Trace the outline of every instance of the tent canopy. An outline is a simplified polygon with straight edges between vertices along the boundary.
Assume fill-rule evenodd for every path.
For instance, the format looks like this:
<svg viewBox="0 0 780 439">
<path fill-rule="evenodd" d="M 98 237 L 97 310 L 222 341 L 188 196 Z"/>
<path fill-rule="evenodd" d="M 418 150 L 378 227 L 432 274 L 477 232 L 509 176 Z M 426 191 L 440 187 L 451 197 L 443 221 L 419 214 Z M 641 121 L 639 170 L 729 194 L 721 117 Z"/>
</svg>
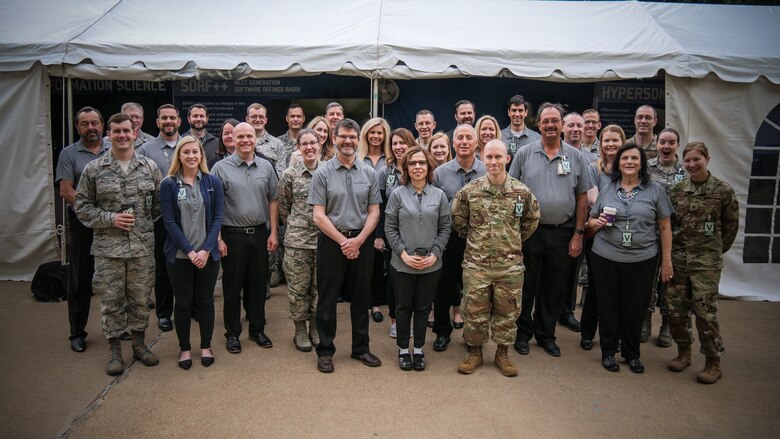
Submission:
<svg viewBox="0 0 780 439">
<path fill-rule="evenodd" d="M 149 0 L 94 0 L 74 7 L 72 3 L 50 0 L 5 0 L 0 7 L 0 71 L 26 70 L 37 62 L 47 66 L 61 66 L 67 75 L 87 78 L 140 79 L 176 79 L 233 72 L 232 77 L 329 73 L 398 78 L 473 76 L 504 76 L 582 80 L 653 77 L 663 70 L 674 76 L 700 78 L 712 73 L 729 82 L 753 82 L 761 75 L 778 85 L 780 79 L 780 7 L 621 2 L 577 2 L 497 0 L 476 3 L 466 0 L 420 2 L 416 0 L 351 0 L 332 7 L 297 2 L 236 0 L 227 7 L 204 0 L 192 0 L 171 12 L 172 5 Z"/>
</svg>

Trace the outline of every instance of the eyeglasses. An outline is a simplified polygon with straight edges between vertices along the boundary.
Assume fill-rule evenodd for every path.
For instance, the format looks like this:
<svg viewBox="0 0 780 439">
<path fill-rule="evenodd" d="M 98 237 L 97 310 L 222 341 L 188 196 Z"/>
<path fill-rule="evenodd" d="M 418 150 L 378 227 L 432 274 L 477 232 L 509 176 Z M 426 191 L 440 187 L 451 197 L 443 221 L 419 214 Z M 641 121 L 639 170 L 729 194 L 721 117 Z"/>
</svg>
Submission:
<svg viewBox="0 0 780 439">
<path fill-rule="evenodd" d="M 418 166 L 422 167 L 426 167 L 427 165 L 427 161 L 423 160 L 419 160 L 421 161 L 409 161 L 408 163 L 408 167 L 411 168 Z"/>
<path fill-rule="evenodd" d="M 343 135 L 338 135 L 337 138 L 341 140 L 350 140 L 354 141 L 357 140 L 357 136 L 355 135 L 345 135 L 341 134 Z"/>
<path fill-rule="evenodd" d="M 319 144 L 320 143 L 316 141 L 312 141 L 310 142 L 302 142 L 298 145 L 305 147 L 314 146 L 318 146 Z"/>
</svg>

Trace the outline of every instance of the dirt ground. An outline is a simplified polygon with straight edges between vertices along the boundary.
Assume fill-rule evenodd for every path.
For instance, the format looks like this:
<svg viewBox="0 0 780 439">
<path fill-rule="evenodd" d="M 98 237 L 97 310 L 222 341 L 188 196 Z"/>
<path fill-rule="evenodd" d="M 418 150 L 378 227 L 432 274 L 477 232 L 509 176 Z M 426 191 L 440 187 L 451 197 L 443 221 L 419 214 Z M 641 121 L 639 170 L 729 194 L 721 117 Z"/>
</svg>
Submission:
<svg viewBox="0 0 780 439">
<path fill-rule="evenodd" d="M 588 353 L 579 349 L 579 335 L 559 326 L 557 337 L 563 356 L 553 359 L 534 344 L 528 357 L 510 351 L 510 359 L 521 369 L 518 378 L 504 378 L 492 364 L 495 344 L 486 345 L 486 364 L 470 377 L 457 374 L 456 367 L 466 356 L 459 329 L 446 353 L 433 352 L 430 332 L 425 350 L 429 366 L 425 372 L 403 372 L 397 366 L 397 347 L 388 334 L 390 320 L 370 324 L 371 350 L 383 360 L 381 368 L 369 368 L 349 358 L 349 331 L 348 304 L 339 305 L 339 328 L 336 340 L 335 372 L 327 375 L 316 371 L 316 354 L 295 351 L 284 285 L 275 289 L 267 305 L 268 324 L 266 332 L 275 344 L 271 350 L 261 349 L 246 339 L 246 326 L 241 340 L 245 351 L 235 356 L 227 353 L 224 346 L 221 290 L 216 291 L 217 318 L 213 343 L 216 363 L 206 370 L 195 355 L 192 369 L 186 372 L 177 367 L 178 345 L 175 332 L 160 333 L 152 316 L 147 338 L 161 363 L 151 368 L 134 361 L 123 375 L 116 378 L 106 376 L 107 343 L 100 332 L 98 302 L 94 299 L 88 327 L 87 351 L 78 355 L 69 349 L 66 303 L 47 304 L 34 302 L 27 282 L 0 282 L 0 353 L 0 438 L 242 437 L 450 437 L 778 437 L 780 427 L 780 303 L 722 301 L 719 315 L 727 352 L 722 361 L 724 379 L 710 387 L 696 383 L 695 376 L 705 360 L 695 351 L 693 366 L 681 373 L 672 373 L 665 367 L 677 349 L 655 347 L 654 338 L 641 348 L 646 374 L 633 375 L 623 362 L 620 373 L 610 373 L 601 368 L 598 347 Z M 122 343 L 126 365 L 132 360 L 128 341 Z M 197 326 L 193 326 L 193 346 L 198 346 Z M 660 323 L 656 312 L 654 337 Z"/>
</svg>

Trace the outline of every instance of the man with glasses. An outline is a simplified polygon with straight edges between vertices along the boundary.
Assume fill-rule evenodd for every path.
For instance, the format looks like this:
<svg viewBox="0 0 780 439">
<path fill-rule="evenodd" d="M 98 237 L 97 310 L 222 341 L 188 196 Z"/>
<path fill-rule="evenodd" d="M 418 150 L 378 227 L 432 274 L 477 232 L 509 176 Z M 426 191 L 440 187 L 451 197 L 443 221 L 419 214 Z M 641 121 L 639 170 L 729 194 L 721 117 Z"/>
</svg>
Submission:
<svg viewBox="0 0 780 439">
<path fill-rule="evenodd" d="M 247 109 L 246 121 L 255 129 L 256 145 L 255 152 L 261 155 L 270 161 L 275 169 L 279 161 L 284 159 L 284 147 L 283 143 L 273 136 L 268 133 L 265 129 L 267 122 L 267 111 L 266 107 L 258 103 L 253 103 Z M 277 177 L 281 174 L 280 170 L 276 169 Z"/>
<path fill-rule="evenodd" d="M 348 118 L 340 120 L 336 125 L 334 135 L 337 155 L 319 167 L 313 177 L 308 202 L 313 208 L 314 223 L 320 230 L 317 247 L 317 283 L 319 298 L 317 309 L 317 326 L 320 342 L 316 348 L 318 357 L 317 368 L 324 373 L 332 372 L 334 367 L 332 358 L 335 352 L 336 318 L 337 299 L 342 289 L 351 297 L 350 312 L 352 328 L 352 348 L 351 357 L 370 367 L 381 366 L 381 360 L 371 353 L 369 347 L 369 318 L 368 314 L 371 276 L 373 264 L 373 232 L 378 223 L 381 197 L 373 168 L 361 160 L 357 160 L 358 139 L 360 128 L 356 122 Z"/>
<path fill-rule="evenodd" d="M 587 109 L 582 114 L 584 121 L 584 126 L 582 138 L 582 149 L 586 150 L 598 157 L 600 155 L 598 133 L 602 126 L 600 119 L 600 115 L 598 111 L 594 109 Z"/>
<path fill-rule="evenodd" d="M 135 136 L 134 147 L 137 148 L 143 144 L 148 142 L 154 140 L 153 136 L 142 131 L 142 128 L 144 120 L 144 113 L 143 108 L 140 104 L 133 102 L 127 102 L 121 106 L 121 113 L 127 115 L 131 120 Z M 108 136 L 106 136 L 106 141 L 108 141 Z"/>
<path fill-rule="evenodd" d="M 419 111 L 416 115 L 415 128 L 418 133 L 419 137 L 416 139 L 418 144 L 423 148 L 428 149 L 429 143 L 436 127 L 436 122 L 433 113 L 428 110 L 424 109 Z"/>
</svg>

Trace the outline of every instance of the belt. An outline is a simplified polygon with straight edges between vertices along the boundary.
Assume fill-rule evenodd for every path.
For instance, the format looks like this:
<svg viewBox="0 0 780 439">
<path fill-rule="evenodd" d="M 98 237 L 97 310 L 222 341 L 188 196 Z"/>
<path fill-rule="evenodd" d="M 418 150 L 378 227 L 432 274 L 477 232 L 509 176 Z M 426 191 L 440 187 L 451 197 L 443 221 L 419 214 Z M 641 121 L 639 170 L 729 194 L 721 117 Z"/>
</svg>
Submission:
<svg viewBox="0 0 780 439">
<path fill-rule="evenodd" d="M 257 230 L 261 227 L 265 227 L 263 223 L 259 225 L 246 227 L 222 226 L 222 231 L 227 233 L 242 234 L 250 235 L 255 234 Z"/>
<path fill-rule="evenodd" d="M 549 230 L 554 230 L 560 228 L 564 228 L 569 227 L 574 228 L 575 224 L 572 223 L 567 221 L 567 222 L 559 224 L 554 225 L 548 224 L 538 224 L 538 227 L 541 228 Z"/>
<path fill-rule="evenodd" d="M 358 236 L 361 232 L 361 230 L 339 230 L 339 232 L 347 238 L 353 238 Z"/>
</svg>

